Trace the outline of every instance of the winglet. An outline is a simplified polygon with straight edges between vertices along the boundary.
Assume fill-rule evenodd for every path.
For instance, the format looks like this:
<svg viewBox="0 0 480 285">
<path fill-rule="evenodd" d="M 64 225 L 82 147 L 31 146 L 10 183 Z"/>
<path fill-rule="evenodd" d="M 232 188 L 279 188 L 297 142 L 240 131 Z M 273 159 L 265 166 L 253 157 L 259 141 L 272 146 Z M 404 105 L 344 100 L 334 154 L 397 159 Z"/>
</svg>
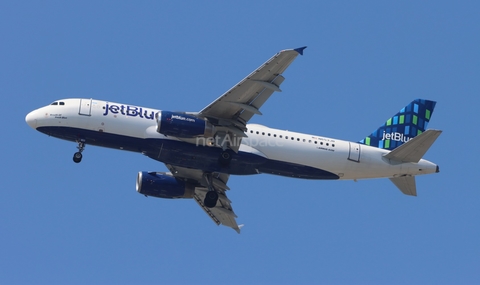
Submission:
<svg viewBox="0 0 480 285">
<path fill-rule="evenodd" d="M 240 226 L 239 224 L 237 228 L 234 228 L 235 232 L 236 231 L 239 235 L 242 228 L 243 228 L 244 224 L 241 224 Z"/>
<path fill-rule="evenodd" d="M 305 47 L 302 47 L 294 49 L 296 51 L 301 55 L 303 55 L 303 52 L 305 48 L 306 50 L 307 46 L 303 46 Z"/>
</svg>

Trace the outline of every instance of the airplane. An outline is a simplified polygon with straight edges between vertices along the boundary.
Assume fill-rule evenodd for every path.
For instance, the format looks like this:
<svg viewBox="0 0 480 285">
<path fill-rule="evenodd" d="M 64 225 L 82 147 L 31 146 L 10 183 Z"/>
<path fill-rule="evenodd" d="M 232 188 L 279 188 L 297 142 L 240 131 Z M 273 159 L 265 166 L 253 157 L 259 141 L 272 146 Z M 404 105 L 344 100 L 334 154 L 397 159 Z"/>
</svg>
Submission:
<svg viewBox="0 0 480 285">
<path fill-rule="evenodd" d="M 47 135 L 76 143 L 78 151 L 74 153 L 73 161 L 78 164 L 82 159 L 86 145 L 90 145 L 137 152 L 165 164 L 170 172 L 140 171 L 137 176 L 136 191 L 142 195 L 163 198 L 192 198 L 216 224 L 229 227 L 240 233 L 241 226 L 236 223 L 236 215 L 227 196 L 229 175 L 270 174 L 303 179 L 354 180 L 372 178 L 389 178 L 405 195 L 417 196 L 415 176 L 439 172 L 439 166 L 422 158 L 442 131 L 426 128 L 431 118 L 436 102 L 423 99 L 414 100 L 402 109 L 371 134 L 357 142 L 347 141 L 315 135 L 270 128 L 259 124 L 247 124 L 254 115 L 263 115 L 259 110 L 274 92 L 280 92 L 280 86 L 284 80 L 283 73 L 298 55 L 303 55 L 305 47 L 280 51 L 218 98 L 198 112 L 175 112 L 87 98 L 62 99 L 35 110 L 26 115 L 26 123 L 34 129 Z"/>
</svg>

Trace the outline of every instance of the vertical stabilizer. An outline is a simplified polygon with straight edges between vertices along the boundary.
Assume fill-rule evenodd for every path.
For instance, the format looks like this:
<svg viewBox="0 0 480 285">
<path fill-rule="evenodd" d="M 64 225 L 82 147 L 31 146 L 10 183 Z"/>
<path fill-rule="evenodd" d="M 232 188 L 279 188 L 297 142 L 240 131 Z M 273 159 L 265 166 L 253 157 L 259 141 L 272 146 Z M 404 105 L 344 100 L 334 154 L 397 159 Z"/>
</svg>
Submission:
<svg viewBox="0 0 480 285">
<path fill-rule="evenodd" d="M 422 99 L 416 99 L 397 113 L 397 114 L 389 119 L 380 127 L 370 135 L 363 139 L 359 143 L 384 149 L 392 150 L 425 131 L 433 113 L 436 102 Z"/>
</svg>

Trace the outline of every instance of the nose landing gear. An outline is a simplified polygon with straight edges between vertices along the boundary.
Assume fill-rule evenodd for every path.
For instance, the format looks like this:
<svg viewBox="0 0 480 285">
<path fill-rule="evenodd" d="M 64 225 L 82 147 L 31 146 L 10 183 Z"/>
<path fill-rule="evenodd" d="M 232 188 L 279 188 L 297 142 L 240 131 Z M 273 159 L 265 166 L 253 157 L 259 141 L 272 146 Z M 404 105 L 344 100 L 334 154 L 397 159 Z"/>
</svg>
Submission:
<svg viewBox="0 0 480 285">
<path fill-rule="evenodd" d="M 79 151 L 74 154 L 73 159 L 74 162 L 77 163 L 81 162 L 83 156 L 82 153 L 85 147 L 85 140 L 81 139 L 83 140 L 77 140 L 78 145 L 77 148 Z"/>
</svg>

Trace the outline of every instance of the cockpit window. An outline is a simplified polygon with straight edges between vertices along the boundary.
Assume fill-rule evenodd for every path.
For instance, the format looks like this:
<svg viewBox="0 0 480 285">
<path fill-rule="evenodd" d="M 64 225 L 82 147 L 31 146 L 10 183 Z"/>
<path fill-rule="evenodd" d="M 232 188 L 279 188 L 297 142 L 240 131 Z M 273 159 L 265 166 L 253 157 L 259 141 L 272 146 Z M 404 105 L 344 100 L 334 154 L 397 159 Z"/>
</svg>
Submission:
<svg viewBox="0 0 480 285">
<path fill-rule="evenodd" d="M 62 105 L 61 106 L 65 105 L 65 102 L 54 102 L 50 105 L 56 105 L 54 106 L 58 105 Z"/>
<path fill-rule="evenodd" d="M 63 102 L 59 102 L 59 105 L 65 105 L 65 103 Z"/>
<path fill-rule="evenodd" d="M 58 102 L 54 102 L 50 105 L 58 105 Z"/>
</svg>

